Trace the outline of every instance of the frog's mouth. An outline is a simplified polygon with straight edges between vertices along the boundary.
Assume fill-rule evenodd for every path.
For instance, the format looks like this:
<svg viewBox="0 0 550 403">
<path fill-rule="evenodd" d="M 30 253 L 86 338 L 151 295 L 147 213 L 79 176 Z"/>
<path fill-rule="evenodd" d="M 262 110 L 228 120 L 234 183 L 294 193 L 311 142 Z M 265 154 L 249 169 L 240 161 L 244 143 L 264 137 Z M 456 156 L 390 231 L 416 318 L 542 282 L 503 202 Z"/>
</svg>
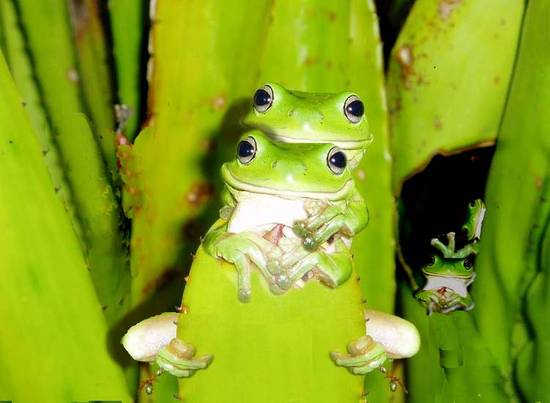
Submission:
<svg viewBox="0 0 550 403">
<path fill-rule="evenodd" d="M 222 167 L 222 176 L 226 184 L 231 188 L 238 191 L 244 191 L 254 193 L 273 195 L 285 198 L 292 198 L 290 199 L 303 198 L 329 200 L 335 201 L 344 199 L 350 193 L 353 186 L 353 179 L 349 179 L 340 189 L 335 192 L 323 192 L 303 191 L 291 189 L 278 189 L 245 183 L 236 178 L 224 164 Z"/>
<path fill-rule="evenodd" d="M 287 134 L 284 130 L 280 130 L 276 132 L 270 131 L 269 132 L 269 128 L 264 128 L 268 135 L 274 140 L 286 143 L 328 143 L 333 144 L 341 149 L 350 151 L 355 150 L 364 150 L 373 141 L 371 136 L 363 140 L 347 140 L 347 141 L 331 139 L 326 139 L 322 140 L 318 138 L 313 139 L 305 138 L 298 138 L 291 134 Z"/>
</svg>

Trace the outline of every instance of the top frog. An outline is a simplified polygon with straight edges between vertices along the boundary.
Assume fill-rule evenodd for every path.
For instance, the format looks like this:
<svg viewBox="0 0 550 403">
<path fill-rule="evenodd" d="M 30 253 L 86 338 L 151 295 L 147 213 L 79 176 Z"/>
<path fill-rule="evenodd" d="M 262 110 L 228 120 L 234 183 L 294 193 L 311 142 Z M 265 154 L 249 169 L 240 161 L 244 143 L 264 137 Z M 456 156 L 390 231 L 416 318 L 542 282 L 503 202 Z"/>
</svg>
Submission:
<svg viewBox="0 0 550 403">
<path fill-rule="evenodd" d="M 254 93 L 253 108 L 242 121 L 247 126 L 261 130 L 276 140 L 289 143 L 331 143 L 344 150 L 360 151 L 360 156 L 365 148 L 372 140 L 365 114 L 365 108 L 363 103 L 356 94 L 349 92 L 344 92 L 333 94 L 290 91 L 275 83 L 268 83 Z"/>
</svg>

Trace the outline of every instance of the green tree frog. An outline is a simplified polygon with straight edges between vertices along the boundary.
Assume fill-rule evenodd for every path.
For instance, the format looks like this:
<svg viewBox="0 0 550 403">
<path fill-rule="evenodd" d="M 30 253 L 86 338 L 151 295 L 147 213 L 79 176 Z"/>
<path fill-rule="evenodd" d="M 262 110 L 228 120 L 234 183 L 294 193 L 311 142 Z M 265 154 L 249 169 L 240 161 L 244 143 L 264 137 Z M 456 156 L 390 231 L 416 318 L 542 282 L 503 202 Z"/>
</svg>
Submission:
<svg viewBox="0 0 550 403">
<path fill-rule="evenodd" d="M 479 242 L 482 224 L 485 214 L 485 207 L 483 202 L 479 199 L 469 204 L 466 222 L 462 227 L 466 240 L 466 244 L 456 251 L 456 234 L 452 232 L 447 233 L 447 246 L 437 238 L 432 239 L 431 244 L 438 250 L 439 255 L 434 253 L 429 264 L 421 269 L 427 280 L 425 286 L 420 290 L 416 292 L 415 297 L 427 307 L 429 313 L 436 312 L 448 313 L 457 310 L 470 310 L 474 308 L 474 302 L 468 291 L 468 287 L 475 281 L 475 274 L 472 261 L 472 256 L 478 253 Z"/>
<path fill-rule="evenodd" d="M 352 261 L 349 249 L 352 237 L 366 226 L 368 219 L 366 203 L 355 187 L 344 152 L 333 144 L 301 143 L 293 144 L 274 142 L 262 132 L 255 130 L 245 134 L 239 143 L 235 160 L 222 165 L 222 175 L 226 185 L 221 219 L 213 226 L 204 239 L 203 247 L 211 255 L 233 263 L 237 270 L 239 282 L 239 298 L 246 302 L 251 295 L 250 280 L 251 263 L 259 269 L 274 293 L 280 294 L 299 284 L 304 276 L 316 277 L 330 287 L 338 287 L 350 277 L 352 270 Z"/>
<path fill-rule="evenodd" d="M 365 309 L 350 250 L 352 237 L 366 226 L 368 217 L 365 201 L 357 191 L 350 169 L 350 155 L 359 155 L 370 136 L 354 134 L 347 141 L 341 132 L 346 126 L 325 119 L 324 134 L 333 134 L 315 142 L 315 137 L 288 141 L 270 131 L 253 129 L 243 135 L 237 146 L 235 159 L 223 165 L 222 176 L 226 185 L 220 217 L 209 230 L 195 256 L 183 297 L 181 313 L 166 313 L 143 321 L 130 329 L 122 343 L 135 360 L 155 361 L 162 370 L 180 378 L 180 397 L 189 402 L 358 402 L 364 397 L 362 377 L 349 374 L 363 375 L 382 367 L 388 359 L 411 357 L 419 348 L 419 335 L 414 325 L 398 317 Z M 356 104 L 350 110 L 360 116 L 352 121 L 346 115 L 346 94 L 325 99 L 341 100 L 339 107 L 329 113 L 339 113 L 349 128 L 363 123 L 363 106 Z M 302 118 L 315 128 L 317 115 L 304 112 Z M 254 108 L 264 101 L 256 92 Z M 342 148 L 346 141 L 356 144 L 351 148 Z M 347 346 L 347 353 L 337 352 Z"/>
</svg>

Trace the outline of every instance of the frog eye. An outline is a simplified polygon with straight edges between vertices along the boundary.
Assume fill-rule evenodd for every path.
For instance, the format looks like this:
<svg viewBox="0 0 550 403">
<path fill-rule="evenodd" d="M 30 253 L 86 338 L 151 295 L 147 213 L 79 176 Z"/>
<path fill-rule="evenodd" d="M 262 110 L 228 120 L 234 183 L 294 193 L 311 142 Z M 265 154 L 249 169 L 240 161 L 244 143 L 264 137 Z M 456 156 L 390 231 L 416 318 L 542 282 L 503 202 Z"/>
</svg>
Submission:
<svg viewBox="0 0 550 403">
<path fill-rule="evenodd" d="M 350 95 L 346 100 L 344 104 L 344 113 L 347 119 L 352 123 L 358 123 L 361 119 L 364 113 L 364 106 L 363 102 L 359 98 L 359 97 L 355 95 Z"/>
<path fill-rule="evenodd" d="M 254 158 L 256 154 L 257 148 L 256 142 L 253 137 L 249 137 L 241 141 L 240 141 L 237 147 L 237 157 L 240 162 L 244 164 L 248 164 Z"/>
<path fill-rule="evenodd" d="M 271 107 L 274 98 L 273 94 L 273 90 L 270 85 L 266 85 L 256 91 L 254 95 L 254 108 L 259 112 L 263 113 L 267 111 Z"/>
<path fill-rule="evenodd" d="M 471 259 L 471 258 L 467 257 L 463 262 L 463 265 L 467 270 L 471 270 L 473 267 L 473 263 Z"/>
<path fill-rule="evenodd" d="M 327 164 L 330 170 L 334 173 L 338 175 L 342 174 L 345 169 L 347 164 L 347 160 L 346 156 L 342 150 L 337 147 L 333 147 L 329 152 L 327 156 Z"/>
</svg>

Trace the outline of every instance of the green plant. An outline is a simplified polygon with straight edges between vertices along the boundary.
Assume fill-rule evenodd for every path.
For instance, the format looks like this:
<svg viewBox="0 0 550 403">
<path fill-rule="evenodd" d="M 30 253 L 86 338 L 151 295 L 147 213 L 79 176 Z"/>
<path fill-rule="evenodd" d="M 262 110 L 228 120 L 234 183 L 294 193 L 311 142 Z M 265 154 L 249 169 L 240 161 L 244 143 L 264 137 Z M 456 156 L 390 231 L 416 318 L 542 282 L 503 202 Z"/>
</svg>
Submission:
<svg viewBox="0 0 550 403">
<path fill-rule="evenodd" d="M 545 313 L 548 262 L 548 155 L 547 117 L 549 61 L 545 49 L 550 8 L 544 0 L 409 0 L 378 1 L 378 14 L 372 0 L 239 0 L 229 3 L 212 0 L 199 2 L 153 1 L 149 20 L 147 2 L 74 0 L 3 0 L 0 4 L 0 169 L 0 291 L 2 295 L 0 345 L 0 400 L 29 401 L 117 400 L 168 401 L 177 388 L 169 377 L 156 379 L 153 394 L 144 393 L 155 370 L 142 366 L 139 374 L 118 343 L 128 326 L 179 303 L 187 268 L 204 232 L 217 215 L 221 162 L 230 158 L 254 89 L 271 80 L 296 90 L 319 91 L 354 90 L 363 99 L 374 140 L 356 173 L 356 181 L 368 204 L 371 222 L 354 241 L 355 260 L 367 306 L 389 312 L 396 311 L 417 324 L 423 336 L 423 350 L 405 365 L 395 364 L 392 374 L 403 378 L 408 392 L 391 393 L 383 376 L 366 378 L 369 402 L 519 401 L 548 400 L 545 388 L 548 325 Z M 430 239 L 460 222 L 468 200 L 483 197 L 488 207 L 472 293 L 476 306 L 473 311 L 428 316 L 412 295 L 421 280 L 420 266 Z M 431 162 L 470 164 L 482 160 L 487 168 L 496 145 L 489 172 L 468 171 L 478 178 L 456 182 L 433 173 Z M 384 68 L 383 40 L 389 49 L 397 37 Z M 429 191 L 420 192 L 419 181 L 427 179 Z M 113 104 L 124 104 L 117 115 Z"/>
</svg>

